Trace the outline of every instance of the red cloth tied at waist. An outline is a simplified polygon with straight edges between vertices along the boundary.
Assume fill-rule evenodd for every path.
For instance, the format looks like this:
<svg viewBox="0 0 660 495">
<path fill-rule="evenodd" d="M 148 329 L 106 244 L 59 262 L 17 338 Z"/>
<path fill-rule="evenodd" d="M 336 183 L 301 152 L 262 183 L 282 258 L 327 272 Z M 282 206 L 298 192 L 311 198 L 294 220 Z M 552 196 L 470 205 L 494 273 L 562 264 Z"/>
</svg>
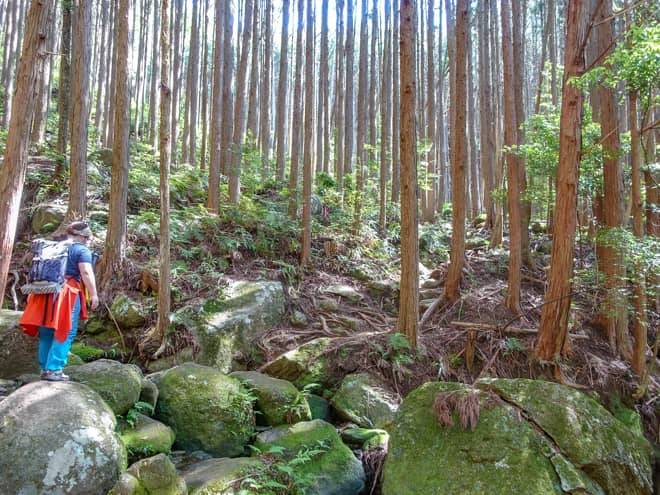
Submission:
<svg viewBox="0 0 660 495">
<path fill-rule="evenodd" d="M 77 298 L 80 298 L 81 307 L 80 318 L 84 320 L 88 319 L 88 313 L 84 296 L 83 285 L 73 278 L 69 278 L 58 294 L 32 294 L 28 296 L 26 308 L 19 321 L 25 333 L 34 337 L 38 335 L 38 327 L 42 326 L 55 329 L 54 337 L 57 341 L 64 342 L 72 329 L 72 312 Z"/>
</svg>

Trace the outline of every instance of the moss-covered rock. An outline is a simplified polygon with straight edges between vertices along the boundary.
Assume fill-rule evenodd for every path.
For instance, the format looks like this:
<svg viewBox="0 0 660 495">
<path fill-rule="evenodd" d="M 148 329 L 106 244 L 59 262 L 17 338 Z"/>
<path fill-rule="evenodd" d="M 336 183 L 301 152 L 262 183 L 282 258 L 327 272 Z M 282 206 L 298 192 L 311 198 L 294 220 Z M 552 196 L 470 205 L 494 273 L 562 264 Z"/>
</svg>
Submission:
<svg viewBox="0 0 660 495">
<path fill-rule="evenodd" d="M 141 387 L 139 399 L 140 402 L 144 402 L 151 405 L 155 409 L 157 402 L 159 392 L 156 384 L 152 381 L 144 377 L 141 381 Z"/>
<path fill-rule="evenodd" d="M 124 330 L 129 330 L 142 327 L 146 322 L 148 314 L 151 310 L 139 301 L 135 300 L 124 294 L 118 294 L 113 301 L 110 310 L 114 319 L 119 327 Z"/>
<path fill-rule="evenodd" d="M 135 477 L 127 472 L 124 472 L 108 494 L 109 495 L 148 495 Z"/>
<path fill-rule="evenodd" d="M 490 398 L 485 393 L 477 392 L 482 409 L 475 431 L 463 431 L 455 417 L 454 426 L 441 427 L 433 410 L 436 397 L 441 392 L 467 393 L 463 385 L 435 382 L 425 384 L 410 393 L 402 403 L 390 434 L 389 453 L 384 465 L 383 495 L 487 495 L 496 494 L 519 495 L 562 495 L 560 481 L 546 455 L 551 450 L 544 439 L 526 421 L 520 421 L 514 409 L 504 404 L 491 409 L 484 407 Z"/>
<path fill-rule="evenodd" d="M 71 348 L 71 352 L 81 358 L 82 362 L 89 362 L 100 359 L 105 357 L 105 350 L 91 345 L 87 345 L 83 343 L 78 342 L 74 342 Z"/>
<path fill-rule="evenodd" d="M 398 407 L 398 402 L 393 394 L 387 391 L 386 387 L 375 377 L 366 373 L 359 373 L 346 376 L 330 402 L 339 416 L 364 428 L 385 428 L 392 423 Z"/>
<path fill-rule="evenodd" d="M 226 376 L 216 369 L 192 363 L 186 363 L 164 372 L 158 383 L 159 395 L 155 418 L 172 427 L 176 435 L 175 445 L 187 451 L 202 450 L 217 456 L 225 456 L 229 457 L 241 455 L 254 430 L 254 415 L 250 396 L 237 379 Z"/>
<path fill-rule="evenodd" d="M 256 406 L 260 414 L 257 419 L 263 419 L 266 425 L 275 426 L 286 424 L 291 424 L 301 421 L 307 421 L 311 419 L 311 411 L 304 395 L 296 389 L 294 385 L 287 381 L 270 377 L 264 374 L 252 371 L 231 372 L 230 376 L 237 378 L 256 396 Z"/>
<path fill-rule="evenodd" d="M 124 415 L 138 400 L 140 396 L 142 377 L 138 367 L 123 364 L 112 360 L 102 359 L 81 365 L 67 367 L 67 372 L 72 380 L 85 384 L 97 392 L 108 404 L 117 415 Z"/>
<path fill-rule="evenodd" d="M 31 224 L 33 231 L 38 234 L 42 235 L 54 232 L 64 219 L 67 206 L 63 203 L 50 203 L 46 204 L 40 204 L 33 207 Z"/>
<path fill-rule="evenodd" d="M 294 458 L 298 455 L 299 460 L 312 450 L 316 452 L 307 461 L 288 464 L 294 473 L 294 477 L 303 488 L 306 495 L 357 495 L 364 489 L 365 475 L 362 465 L 343 442 L 332 425 L 321 420 L 315 420 L 307 422 L 301 422 L 291 426 L 281 426 L 259 434 L 254 445 L 264 453 L 274 446 L 283 448 L 283 462 Z"/>
<path fill-rule="evenodd" d="M 0 309 L 0 379 L 13 379 L 23 374 L 39 373 L 39 366 L 37 358 L 37 353 L 38 339 L 30 337 L 21 331 L 18 322 L 23 312 Z"/>
<path fill-rule="evenodd" d="M 106 495 L 126 468 L 126 454 L 124 446 L 115 432 L 116 422 L 115 415 L 97 393 L 82 384 L 66 382 L 47 382 L 41 381 L 22 386 L 0 403 L 0 494 L 65 495 Z"/>
<path fill-rule="evenodd" d="M 184 479 L 178 475 L 175 466 L 165 454 L 159 454 L 158 455 L 141 460 L 135 463 L 128 468 L 127 472 L 138 480 L 139 484 L 148 495 L 187 495 L 187 487 Z"/>
<path fill-rule="evenodd" d="M 175 438 L 174 431 L 169 427 L 160 422 L 138 412 L 135 416 L 133 426 L 125 421 L 120 422 L 120 426 L 119 430 L 120 436 L 126 447 L 130 461 L 134 461 L 162 453 L 166 454 L 170 452 Z"/>
<path fill-rule="evenodd" d="M 652 448 L 643 436 L 618 420 L 594 399 L 574 389 L 550 382 L 520 379 L 513 380 L 485 379 L 478 383 L 479 387 L 496 393 L 506 400 L 516 405 L 558 445 L 565 457 L 600 485 L 609 494 L 625 493 L 631 495 L 651 494 L 652 488 Z"/>
<path fill-rule="evenodd" d="M 359 302 L 364 297 L 357 290 L 350 286 L 346 285 L 330 285 L 325 290 L 326 293 L 342 297 L 352 302 Z"/>
<path fill-rule="evenodd" d="M 258 362 L 263 358 L 253 344 L 259 334 L 280 323 L 285 316 L 285 306 L 284 291 L 281 282 L 265 281 L 232 281 L 218 298 L 209 300 L 201 307 L 187 307 L 178 312 L 180 319 L 196 337 L 200 350 L 195 360 L 203 365 L 213 366 L 226 373 L 240 368 L 240 363 L 247 360 Z"/>
<path fill-rule="evenodd" d="M 356 428 L 348 428 L 342 431 L 341 436 L 342 440 L 349 446 L 366 450 L 374 448 L 381 448 L 386 450 L 389 442 L 389 434 L 384 430 L 378 429 Z"/>
<path fill-rule="evenodd" d="M 329 417 L 329 401 L 322 397 L 315 394 L 310 394 L 306 394 L 306 399 L 311 411 L 311 419 L 320 419 L 328 421 Z"/>
<path fill-rule="evenodd" d="M 239 490 L 236 480 L 253 472 L 259 472 L 264 466 L 263 462 L 255 458 L 214 458 L 193 464 L 181 472 L 187 484 L 189 495 L 238 495 Z"/>
<path fill-rule="evenodd" d="M 326 337 L 315 339 L 285 353 L 263 367 L 263 371 L 267 374 L 293 383 L 297 388 L 301 389 L 310 384 L 315 383 L 328 387 L 333 381 L 333 371 L 324 354 L 333 340 Z"/>
</svg>

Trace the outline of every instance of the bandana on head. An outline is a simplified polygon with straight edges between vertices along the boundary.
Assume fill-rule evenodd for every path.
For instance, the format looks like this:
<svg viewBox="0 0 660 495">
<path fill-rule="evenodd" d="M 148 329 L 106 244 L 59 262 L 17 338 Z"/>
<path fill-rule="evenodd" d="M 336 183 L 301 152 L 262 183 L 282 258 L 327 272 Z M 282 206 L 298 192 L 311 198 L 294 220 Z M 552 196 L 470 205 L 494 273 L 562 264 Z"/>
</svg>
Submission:
<svg viewBox="0 0 660 495">
<path fill-rule="evenodd" d="M 83 228 L 85 229 L 77 230 L 73 230 L 73 234 L 77 236 L 90 237 L 92 236 L 92 233 L 90 228 L 88 227 Z"/>
</svg>

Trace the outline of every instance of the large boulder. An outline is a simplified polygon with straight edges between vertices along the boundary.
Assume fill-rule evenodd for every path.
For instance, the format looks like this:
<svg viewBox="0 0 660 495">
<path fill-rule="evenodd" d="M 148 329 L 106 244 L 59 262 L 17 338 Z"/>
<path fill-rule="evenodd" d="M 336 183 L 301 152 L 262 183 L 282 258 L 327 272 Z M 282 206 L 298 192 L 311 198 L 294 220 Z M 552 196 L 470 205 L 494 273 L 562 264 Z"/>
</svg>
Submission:
<svg viewBox="0 0 660 495">
<path fill-rule="evenodd" d="M 181 472 L 187 484 L 189 495 L 238 495 L 237 481 L 250 473 L 263 471 L 264 464 L 261 460 L 254 458 L 212 458 L 189 466 Z"/>
<path fill-rule="evenodd" d="M 246 359 L 259 361 L 261 357 L 255 354 L 254 342 L 259 334 L 280 323 L 285 316 L 285 301 L 283 288 L 281 282 L 265 281 L 233 281 L 226 287 L 218 298 L 209 300 L 199 309 L 190 314 L 191 328 L 197 339 L 200 349 L 196 359 L 199 363 L 217 368 L 226 373 L 241 367 L 237 363 Z"/>
<path fill-rule="evenodd" d="M 516 380 L 484 379 L 477 384 L 482 389 L 493 392 L 522 410 L 528 418 L 554 440 L 570 463 L 578 467 L 602 487 L 607 494 L 624 493 L 629 495 L 646 494 L 652 492 L 652 448 L 639 429 L 633 428 L 617 419 L 594 399 L 574 389 L 550 382 L 520 379 Z"/>
<path fill-rule="evenodd" d="M 40 372 L 37 356 L 38 339 L 30 337 L 21 331 L 18 322 L 23 312 L 6 310 L 0 310 L 0 379 L 12 379 L 24 374 Z"/>
<path fill-rule="evenodd" d="M 346 376 L 335 394 L 331 400 L 331 404 L 340 417 L 365 428 L 386 428 L 393 422 L 398 406 L 398 401 L 379 379 L 367 373 L 357 373 Z"/>
<path fill-rule="evenodd" d="M 130 297 L 124 294 L 118 294 L 113 301 L 110 308 L 111 313 L 118 326 L 123 330 L 129 330 L 142 327 L 146 324 L 147 318 L 152 309 L 148 307 L 141 302 Z"/>
<path fill-rule="evenodd" d="M 319 384 L 325 387 L 330 386 L 333 381 L 333 370 L 325 355 L 332 342 L 331 338 L 321 337 L 308 342 L 279 356 L 274 360 L 262 367 L 261 371 L 267 374 L 290 382 L 300 389 L 311 384 Z"/>
<path fill-rule="evenodd" d="M 175 446 L 188 451 L 201 450 L 220 457 L 234 457 L 242 454 L 254 430 L 255 419 L 250 396 L 238 380 L 227 376 L 216 369 L 192 363 L 186 363 L 169 370 L 163 374 L 158 383 L 159 397 L 156 408 L 156 418 L 174 429 L 176 437 Z"/>
<path fill-rule="evenodd" d="M 273 446 L 282 449 L 282 459 L 285 463 L 305 451 L 309 457 L 306 461 L 290 463 L 289 467 L 306 495 L 357 495 L 363 491 L 365 483 L 365 474 L 362 464 L 342 441 L 334 426 L 322 420 L 304 421 L 291 426 L 280 426 L 264 432 L 258 435 L 255 446 L 263 452 L 268 452 Z"/>
<path fill-rule="evenodd" d="M 307 421 L 311 419 L 311 411 L 304 395 L 295 388 L 290 382 L 272 377 L 258 372 L 250 371 L 238 371 L 230 374 L 230 376 L 237 378 L 256 396 L 256 405 L 266 425 L 273 426 L 295 423 L 301 421 Z"/>
<path fill-rule="evenodd" d="M 173 430 L 169 427 L 160 422 L 138 412 L 130 424 L 126 421 L 120 422 L 120 435 L 123 442 L 127 449 L 129 459 L 133 461 L 147 457 L 154 456 L 160 453 L 168 454 L 171 450 L 175 437 Z"/>
<path fill-rule="evenodd" d="M 124 473 L 108 495 L 187 495 L 187 487 L 184 479 L 179 476 L 173 463 L 166 455 L 162 454 L 157 455 L 141 460 L 131 465 L 128 470 Z"/>
<path fill-rule="evenodd" d="M 86 364 L 67 367 L 67 372 L 72 380 L 83 383 L 99 393 L 117 415 L 124 415 L 139 399 L 142 386 L 142 377 L 139 368 L 108 359 L 101 359 Z"/>
<path fill-rule="evenodd" d="M 64 219 L 67 207 L 65 203 L 50 203 L 46 204 L 40 204 L 33 207 L 31 225 L 35 233 L 42 235 L 54 232 L 60 225 Z"/>
<path fill-rule="evenodd" d="M 48 495 L 106 495 L 126 468 L 126 454 L 123 444 L 115 432 L 116 420 L 114 414 L 97 393 L 82 384 L 59 382 L 35 382 L 20 388 L 0 403 L 0 494 Z"/>
<path fill-rule="evenodd" d="M 483 380 L 474 389 L 461 384 L 440 382 L 426 383 L 408 395 L 401 406 L 392 429 L 388 456 L 384 466 L 383 495 L 483 495 L 497 493 L 516 495 L 543 495 L 577 493 L 588 495 L 651 494 L 648 446 L 594 401 L 567 387 L 533 380 Z M 630 476 L 617 485 L 612 480 L 624 471 Z M 593 454 L 589 459 L 581 454 L 582 449 L 575 444 L 583 444 Z M 639 462 L 636 469 L 625 469 L 632 458 Z M 607 468 L 595 467 L 596 458 L 600 458 Z M 545 421 L 542 416 L 560 418 L 564 420 Z M 571 442 L 561 440 L 566 435 L 572 437 Z M 605 469 L 612 470 L 610 475 L 602 475 Z"/>
</svg>

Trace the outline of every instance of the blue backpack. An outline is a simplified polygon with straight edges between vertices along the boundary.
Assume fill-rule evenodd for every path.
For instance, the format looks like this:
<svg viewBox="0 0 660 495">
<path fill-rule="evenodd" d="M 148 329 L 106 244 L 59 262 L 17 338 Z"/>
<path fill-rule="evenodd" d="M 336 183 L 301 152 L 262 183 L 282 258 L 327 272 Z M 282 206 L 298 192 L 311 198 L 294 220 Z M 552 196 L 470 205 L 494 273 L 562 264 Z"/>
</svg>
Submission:
<svg viewBox="0 0 660 495">
<path fill-rule="evenodd" d="M 71 240 L 57 241 L 51 241 L 43 239 L 34 239 L 31 244 L 32 262 L 28 277 L 28 283 L 21 287 L 22 294 L 54 294 L 58 293 L 65 282 L 65 273 L 67 264 L 69 247 L 73 244 Z"/>
</svg>

